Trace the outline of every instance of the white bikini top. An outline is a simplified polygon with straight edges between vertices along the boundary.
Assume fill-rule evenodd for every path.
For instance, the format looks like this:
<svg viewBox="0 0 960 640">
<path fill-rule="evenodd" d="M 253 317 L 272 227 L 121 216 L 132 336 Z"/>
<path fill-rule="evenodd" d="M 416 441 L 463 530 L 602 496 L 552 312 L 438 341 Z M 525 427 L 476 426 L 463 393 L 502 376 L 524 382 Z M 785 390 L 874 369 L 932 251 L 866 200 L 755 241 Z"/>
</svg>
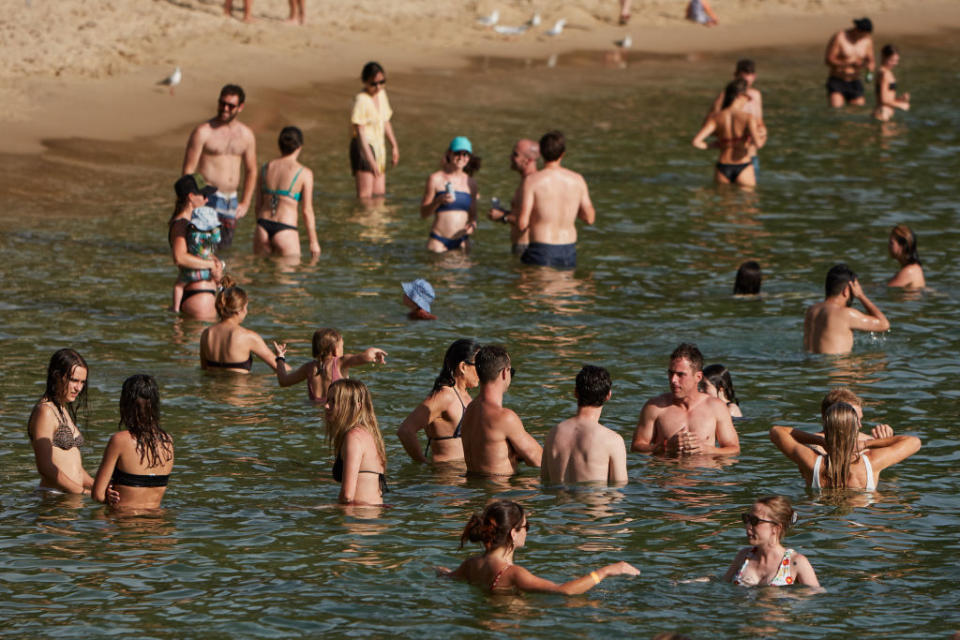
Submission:
<svg viewBox="0 0 960 640">
<path fill-rule="evenodd" d="M 867 476 L 865 491 L 875 491 L 876 485 L 869 457 L 861 454 L 860 459 L 863 460 Z M 821 490 L 820 479 L 820 471 L 822 462 L 827 456 L 818 455 L 813 468 L 813 476 L 811 486 L 812 489 Z"/>
</svg>

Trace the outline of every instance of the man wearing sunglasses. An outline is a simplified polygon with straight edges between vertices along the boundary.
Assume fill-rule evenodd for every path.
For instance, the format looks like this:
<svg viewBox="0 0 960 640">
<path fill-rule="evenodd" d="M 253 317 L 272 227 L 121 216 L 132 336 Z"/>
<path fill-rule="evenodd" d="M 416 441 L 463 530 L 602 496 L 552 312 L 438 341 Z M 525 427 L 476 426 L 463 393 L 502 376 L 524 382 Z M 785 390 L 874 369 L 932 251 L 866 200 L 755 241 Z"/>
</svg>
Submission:
<svg viewBox="0 0 960 640">
<path fill-rule="evenodd" d="M 245 94 L 242 88 L 236 85 L 228 84 L 223 87 L 219 96 L 217 115 L 195 128 L 188 140 L 182 170 L 183 176 L 199 172 L 208 184 L 216 185 L 218 191 L 209 197 L 208 204 L 217 211 L 221 224 L 221 241 L 217 249 L 228 248 L 232 243 L 237 221 L 245 215 L 251 204 L 256 184 L 256 159 L 255 138 L 252 130 L 236 119 L 244 107 Z M 244 170 L 244 185 L 242 197 L 238 200 L 237 192 L 239 188 L 241 175 L 241 164 Z"/>
<path fill-rule="evenodd" d="M 506 349 L 498 345 L 489 345 L 481 348 L 474 357 L 475 366 L 479 380 L 479 394 L 464 410 L 461 434 L 465 461 L 468 474 L 490 476 L 511 476 L 517 473 L 518 465 L 521 460 L 534 467 L 541 467 L 542 447 L 524 428 L 520 419 L 514 411 L 503 407 L 503 397 L 511 383 L 515 372 Z"/>
<path fill-rule="evenodd" d="M 492 206 L 489 215 L 490 219 L 511 225 L 511 246 L 513 254 L 518 257 L 522 255 L 529 245 L 529 232 L 520 232 L 516 225 L 522 201 L 523 187 L 528 177 L 537 172 L 537 162 L 540 156 L 538 143 L 528 139 L 521 139 L 515 144 L 510 159 L 510 169 L 520 174 L 521 180 L 512 198 L 509 211 L 496 206 Z"/>
<path fill-rule="evenodd" d="M 648 401 L 643 407 L 634 436 L 631 449 L 636 452 L 671 455 L 693 455 L 697 454 L 734 455 L 740 452 L 739 441 L 729 411 L 724 402 L 698 390 L 699 383 L 702 378 L 703 356 L 694 344 L 684 343 L 677 347 L 671 355 L 668 376 L 670 391 Z"/>
</svg>

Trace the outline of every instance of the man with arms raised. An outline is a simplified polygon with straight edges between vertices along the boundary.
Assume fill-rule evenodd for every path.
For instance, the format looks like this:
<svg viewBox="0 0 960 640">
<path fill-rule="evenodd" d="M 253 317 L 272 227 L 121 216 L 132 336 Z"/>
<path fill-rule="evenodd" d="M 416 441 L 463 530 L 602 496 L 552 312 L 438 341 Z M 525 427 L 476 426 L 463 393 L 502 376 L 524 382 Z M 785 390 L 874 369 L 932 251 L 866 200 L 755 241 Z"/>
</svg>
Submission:
<svg viewBox="0 0 960 640">
<path fill-rule="evenodd" d="M 588 224 L 594 224 L 596 214 L 588 193 L 586 182 L 580 174 L 561 167 L 561 162 L 565 152 L 565 138 L 560 131 L 551 131 L 543 136 L 539 143 L 540 153 L 545 162 L 543 169 L 525 179 L 523 183 L 521 205 L 516 229 L 522 234 L 529 230 L 530 244 L 520 258 L 526 264 L 571 269 L 576 266 L 576 246 L 577 234 L 575 222 L 578 218 Z"/>
<path fill-rule="evenodd" d="M 738 437 L 728 410 L 724 402 L 698 390 L 698 384 L 702 378 L 703 356 L 694 344 L 682 343 L 671 354 L 668 375 L 670 391 L 648 401 L 643 407 L 632 443 L 632 451 L 647 453 L 678 455 L 711 454 L 736 455 L 740 450 Z"/>
<path fill-rule="evenodd" d="M 521 175 L 521 181 L 512 198 L 510 211 L 493 206 L 489 214 L 491 220 L 498 221 L 511 225 L 511 245 L 513 254 L 520 257 L 529 246 L 529 230 L 521 233 L 517 226 L 522 199 L 523 187 L 528 177 L 537 172 L 537 161 L 540 155 L 538 144 L 534 141 L 527 139 L 521 139 L 514 146 L 510 160 L 510 168 Z"/>
<path fill-rule="evenodd" d="M 541 476 L 544 484 L 554 484 L 584 482 L 607 482 L 617 484 L 627 484 L 626 448 L 623 438 L 615 432 L 599 423 L 602 406 L 611 396 L 611 379 L 607 370 L 601 367 L 587 365 L 576 375 L 575 392 L 578 406 L 577 415 L 560 423 L 552 429 L 546 438 Z"/>
<path fill-rule="evenodd" d="M 863 68 L 868 69 L 867 82 L 872 81 L 872 74 L 875 68 L 874 47 L 871 36 L 872 28 L 872 21 L 866 17 L 853 21 L 854 27 L 835 34 L 828 43 L 825 56 L 825 63 L 829 68 L 829 75 L 826 85 L 829 106 L 837 108 L 849 104 L 860 106 L 865 105 L 864 88 L 860 76 Z"/>
<path fill-rule="evenodd" d="M 208 183 L 217 186 L 218 191 L 209 198 L 208 205 L 216 210 L 221 223 L 221 241 L 217 249 L 224 249 L 231 245 L 238 219 L 245 215 L 251 204 L 256 184 L 256 155 L 254 134 L 250 128 L 236 120 L 244 106 L 245 96 L 243 89 L 236 85 L 227 84 L 222 88 L 219 99 L 217 115 L 194 129 L 188 140 L 182 171 L 183 175 L 199 172 Z M 243 166 L 245 181 L 242 198 L 238 201 L 237 193 L 241 177 L 241 165 Z"/>
<path fill-rule="evenodd" d="M 807 310 L 804 323 L 804 349 L 814 353 L 840 354 L 851 351 L 853 344 L 853 330 L 872 331 L 881 332 L 889 330 L 890 324 L 878 307 L 863 293 L 856 274 L 844 263 L 833 266 L 828 272 L 825 284 L 825 300 L 815 304 Z M 867 312 L 866 314 L 850 306 L 854 299 L 860 300 Z"/>
<path fill-rule="evenodd" d="M 520 419 L 514 411 L 503 407 L 503 396 L 509 387 L 514 373 L 508 352 L 502 346 L 490 345 L 481 348 L 474 357 L 475 365 L 479 380 L 479 394 L 467 407 L 463 415 L 463 422 L 461 434 L 466 466 L 469 474 L 510 476 L 516 474 L 519 460 L 537 468 L 541 466 L 542 448 L 530 434 L 526 432 Z"/>
</svg>

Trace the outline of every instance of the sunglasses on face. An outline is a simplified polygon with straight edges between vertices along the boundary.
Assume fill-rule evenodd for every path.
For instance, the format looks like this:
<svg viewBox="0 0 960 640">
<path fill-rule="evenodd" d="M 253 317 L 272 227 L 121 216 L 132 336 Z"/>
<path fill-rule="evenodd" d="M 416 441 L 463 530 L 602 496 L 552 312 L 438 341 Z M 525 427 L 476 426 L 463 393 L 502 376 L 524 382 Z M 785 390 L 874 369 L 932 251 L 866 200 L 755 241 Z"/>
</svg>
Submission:
<svg viewBox="0 0 960 640">
<path fill-rule="evenodd" d="M 455 157 L 459 157 L 463 156 L 468 157 L 470 156 L 470 153 L 466 151 L 456 151 L 451 153 L 451 155 Z"/>
<path fill-rule="evenodd" d="M 240 107 L 239 103 L 235 104 L 223 100 L 219 100 L 218 104 L 219 104 L 220 108 L 227 108 L 231 110 L 234 110 Z"/>
<path fill-rule="evenodd" d="M 386 79 L 381 79 L 383 80 L 376 81 L 372 81 L 367 84 L 372 87 L 381 86 L 386 84 Z"/>
<path fill-rule="evenodd" d="M 769 520 L 760 518 L 752 513 L 744 513 L 740 516 L 744 524 L 748 524 L 753 527 L 755 527 L 761 522 L 769 523 L 774 525 L 778 525 L 780 523 L 773 521 Z"/>
</svg>

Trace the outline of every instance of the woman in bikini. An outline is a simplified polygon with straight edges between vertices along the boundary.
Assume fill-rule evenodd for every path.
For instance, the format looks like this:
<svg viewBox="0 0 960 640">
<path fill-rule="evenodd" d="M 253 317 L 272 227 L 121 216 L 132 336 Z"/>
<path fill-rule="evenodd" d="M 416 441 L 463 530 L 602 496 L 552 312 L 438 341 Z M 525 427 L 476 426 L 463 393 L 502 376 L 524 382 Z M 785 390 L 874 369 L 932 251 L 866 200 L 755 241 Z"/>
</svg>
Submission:
<svg viewBox="0 0 960 640">
<path fill-rule="evenodd" d="M 905 111 L 910 111 L 910 94 L 906 92 L 902 94 L 896 94 L 897 84 L 896 77 L 893 70 L 899 64 L 900 55 L 896 45 L 888 44 L 881 49 L 881 65 L 877 72 L 875 83 L 876 106 L 874 112 L 874 117 L 878 120 L 885 122 L 893 118 L 897 108 Z"/>
<path fill-rule="evenodd" d="M 723 364 L 713 364 L 703 368 L 703 377 L 701 381 L 701 391 L 719 399 L 726 404 L 732 418 L 743 417 L 729 371 Z"/>
<path fill-rule="evenodd" d="M 119 500 L 113 507 L 125 509 L 153 509 L 159 507 L 167 486 L 174 461 L 174 447 L 172 437 L 159 426 L 159 392 L 153 376 L 139 374 L 130 377 L 123 383 L 120 400 L 120 430 L 110 438 L 93 486 L 93 497 L 100 502 L 106 502 L 108 484 L 112 484 L 119 494 Z"/>
<path fill-rule="evenodd" d="M 458 136 L 452 140 L 444 156 L 442 169 L 430 175 L 427 181 L 420 209 L 421 218 L 435 217 L 427 245 L 429 251 L 437 253 L 468 247 L 468 238 L 477 229 L 477 199 L 478 187 L 471 174 L 478 169 L 479 160 L 473 157 L 472 143 L 466 137 Z"/>
<path fill-rule="evenodd" d="M 737 184 L 743 186 L 756 186 L 756 177 L 750 154 L 750 141 L 758 149 L 763 147 L 767 137 L 761 133 L 756 117 L 744 110 L 749 98 L 747 92 L 748 86 L 746 81 L 741 78 L 731 82 L 726 86 L 720 112 L 709 115 L 704 125 L 692 141 L 694 147 L 704 150 L 708 149 L 706 139 L 713 134 L 717 135 L 720 154 L 715 173 L 715 182 L 719 184 Z"/>
<path fill-rule="evenodd" d="M 817 490 L 828 488 L 835 489 L 855 489 L 874 491 L 878 485 L 879 475 L 882 470 L 905 459 L 919 450 L 921 443 L 918 437 L 899 435 L 882 438 L 871 438 L 860 442 L 860 421 L 856 408 L 844 402 L 837 402 L 828 408 L 823 415 L 823 436 L 784 426 L 773 426 L 770 431 L 770 439 L 785 455 L 796 463 L 808 487 Z M 810 445 L 819 445 L 827 454 L 822 455 L 814 450 Z"/>
<path fill-rule="evenodd" d="M 559 584 L 536 576 L 524 568 L 514 564 L 514 551 L 525 544 L 529 525 L 523 507 L 515 502 L 507 500 L 500 500 L 489 503 L 482 513 L 472 515 L 461 535 L 461 549 L 466 541 L 482 543 L 484 550 L 482 554 L 466 559 L 454 572 L 442 566 L 436 569 L 439 576 L 461 580 L 484 588 L 494 593 L 539 592 L 575 595 L 587 592 L 606 578 L 620 575 L 637 576 L 641 572 L 631 565 L 622 561 L 599 568 L 581 577 Z"/>
<path fill-rule="evenodd" d="M 192 318 L 211 321 L 215 316 L 215 301 L 217 283 L 223 274 L 224 263 L 214 255 L 217 236 L 191 225 L 194 210 L 206 208 L 207 196 L 217 191 L 214 185 L 199 186 L 196 174 L 181 177 L 175 184 L 177 204 L 168 224 L 168 238 L 174 263 L 181 269 L 174 291 L 173 308 Z"/>
<path fill-rule="evenodd" d="M 342 378 L 330 385 L 324 406 L 324 419 L 328 444 L 337 453 L 331 476 L 340 483 L 339 502 L 345 504 L 382 505 L 382 495 L 388 491 L 385 477 L 386 467 L 385 447 L 368 389 L 362 382 Z"/>
<path fill-rule="evenodd" d="M 352 172 L 355 178 L 357 197 L 363 199 L 385 195 L 386 146 L 385 138 L 389 139 L 392 149 L 391 166 L 396 166 L 399 159 L 399 149 L 391 124 L 392 112 L 385 88 L 386 80 L 382 66 L 376 62 L 367 62 L 360 75 L 365 88 L 356 96 L 351 117 L 352 133 L 349 152 Z"/>
<path fill-rule="evenodd" d="M 78 409 L 82 412 L 86 411 L 88 366 L 82 356 L 72 349 L 61 349 L 54 353 L 49 362 L 45 391 L 31 413 L 28 424 L 28 435 L 35 454 L 37 469 L 41 477 L 39 488 L 73 494 L 89 494 L 93 486 L 93 478 L 83 468 L 80 449 L 84 444 L 84 438 L 77 424 Z"/>
<path fill-rule="evenodd" d="M 472 400 L 468 390 L 478 386 L 479 380 L 474 361 L 475 356 L 481 345 L 471 339 L 459 339 L 449 346 L 445 355 L 442 370 L 435 380 L 433 389 L 424 401 L 409 414 L 398 429 L 398 437 L 412 460 L 427 464 L 433 444 L 432 462 L 463 461 L 464 455 L 460 434 L 463 417 L 466 407 Z M 422 451 L 417 433 L 422 429 L 427 433 L 427 445 Z"/>
<path fill-rule="evenodd" d="M 303 135 L 298 127 L 287 126 L 280 132 L 278 143 L 282 156 L 263 165 L 260 174 L 257 214 L 257 225 L 254 230 L 253 245 L 254 252 L 259 255 L 274 255 L 299 259 L 301 253 L 299 235 L 297 231 L 297 213 L 300 206 L 309 242 L 311 258 L 317 259 L 321 252 L 317 237 L 312 199 L 313 185 L 313 172 L 298 162 L 303 143 Z"/>
<path fill-rule="evenodd" d="M 891 230 L 888 242 L 888 248 L 890 256 L 899 262 L 901 268 L 887 284 L 891 287 L 902 287 L 908 289 L 921 289 L 925 287 L 925 279 L 918 253 L 916 236 L 906 224 L 898 224 Z"/>
<path fill-rule="evenodd" d="M 276 358 L 259 334 L 241 326 L 248 313 L 248 297 L 244 290 L 235 284 L 231 276 L 225 276 L 222 283 L 223 287 L 216 297 L 216 311 L 219 321 L 202 332 L 200 340 L 200 357 L 202 369 L 228 371 L 238 373 L 250 373 L 254 354 L 275 371 L 277 367 Z"/>
<path fill-rule="evenodd" d="M 750 511 L 742 514 L 747 539 L 750 545 L 739 552 L 724 576 L 724 581 L 745 586 L 787 586 L 796 584 L 819 588 L 819 583 L 814 570 L 806 557 L 792 549 L 785 548 L 781 542 L 788 528 L 796 523 L 797 517 L 788 499 L 782 496 L 769 496 L 756 500 Z"/>
</svg>

